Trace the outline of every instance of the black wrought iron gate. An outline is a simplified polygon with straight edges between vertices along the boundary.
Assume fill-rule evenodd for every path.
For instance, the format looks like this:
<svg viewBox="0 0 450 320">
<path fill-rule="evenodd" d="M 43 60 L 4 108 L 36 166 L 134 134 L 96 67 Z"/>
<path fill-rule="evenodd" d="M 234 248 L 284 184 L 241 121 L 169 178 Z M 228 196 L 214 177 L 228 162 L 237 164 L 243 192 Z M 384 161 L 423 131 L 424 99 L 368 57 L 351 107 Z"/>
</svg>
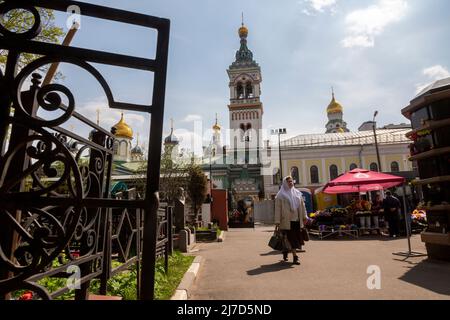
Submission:
<svg viewBox="0 0 450 320">
<path fill-rule="evenodd" d="M 170 20 L 73 1 L 59 0 L 8 0 L 0 4 L 0 14 L 16 9 L 23 9 L 33 14 L 35 21 L 33 27 L 25 33 L 14 33 L 0 26 L 0 49 L 9 50 L 4 73 L 0 71 L 0 139 L 1 145 L 0 168 L 0 299 L 17 290 L 30 289 L 44 299 L 50 299 L 65 292 L 67 288 L 51 293 L 37 283 L 40 278 L 51 276 L 67 277 L 68 266 L 80 267 L 81 288 L 76 290 L 76 299 L 86 299 L 90 281 L 95 278 L 108 279 L 111 268 L 109 264 L 114 242 L 122 248 L 124 262 L 141 261 L 140 299 L 153 299 L 154 285 L 154 270 L 157 236 L 157 222 L 159 177 Z M 41 84 L 40 67 L 57 61 L 79 66 L 96 78 L 107 96 L 109 107 L 151 113 L 151 127 L 148 152 L 145 199 L 110 199 L 110 187 L 113 155 L 114 133 L 104 129 L 77 112 L 77 103 L 70 89 L 60 84 Z M 149 59 L 38 42 L 34 40 L 41 31 L 41 22 L 37 6 L 65 12 L 72 5 L 79 6 L 82 15 L 155 29 L 158 33 L 156 59 Z M 153 100 L 151 105 L 138 105 L 116 101 L 108 84 L 92 63 L 137 69 L 154 73 Z M 62 127 L 72 118 L 92 128 L 90 137 L 86 138 Z M 42 55 L 42 57 L 27 65 L 17 74 L 18 58 L 24 52 Z M 36 115 L 39 108 L 58 115 L 49 121 Z M 120 216 L 120 228 L 111 231 L 114 216 Z M 31 77 L 31 88 L 23 88 L 26 79 Z M 137 246 L 134 255 L 130 253 L 133 242 Z"/>
</svg>

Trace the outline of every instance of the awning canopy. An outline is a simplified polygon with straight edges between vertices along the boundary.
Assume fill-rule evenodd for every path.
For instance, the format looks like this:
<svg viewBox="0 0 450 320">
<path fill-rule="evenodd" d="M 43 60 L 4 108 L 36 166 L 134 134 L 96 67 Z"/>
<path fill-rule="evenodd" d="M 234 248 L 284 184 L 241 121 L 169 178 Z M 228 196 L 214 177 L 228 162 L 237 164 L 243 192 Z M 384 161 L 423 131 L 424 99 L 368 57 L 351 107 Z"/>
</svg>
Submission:
<svg viewBox="0 0 450 320">
<path fill-rule="evenodd" d="M 377 191 L 386 189 L 403 184 L 405 182 L 405 178 L 387 174 L 361 169 L 355 169 L 347 173 L 328 183 L 324 188 L 324 192 L 328 194 L 357 193 L 362 192 Z"/>
</svg>

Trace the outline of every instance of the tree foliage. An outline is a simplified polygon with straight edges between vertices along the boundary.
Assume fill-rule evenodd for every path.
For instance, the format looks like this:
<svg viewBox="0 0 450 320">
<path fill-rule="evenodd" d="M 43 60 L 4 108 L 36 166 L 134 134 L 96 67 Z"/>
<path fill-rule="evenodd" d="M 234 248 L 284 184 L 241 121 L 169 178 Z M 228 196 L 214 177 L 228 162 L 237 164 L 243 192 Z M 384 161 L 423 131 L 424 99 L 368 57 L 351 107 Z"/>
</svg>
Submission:
<svg viewBox="0 0 450 320">
<path fill-rule="evenodd" d="M 206 198 L 207 194 L 207 178 L 199 165 L 192 165 L 189 170 L 188 193 L 194 213 L 197 214 L 201 206 L 204 202 Z"/>
<path fill-rule="evenodd" d="M 177 161 L 172 161 L 172 154 L 171 150 L 167 150 L 161 155 L 160 176 L 160 184 L 159 188 L 160 192 L 160 198 L 163 202 L 167 202 L 169 205 L 173 205 L 176 196 L 180 187 L 181 187 L 185 190 L 187 189 L 187 185 L 189 168 L 191 164 L 189 162 L 182 159 L 177 159 Z M 135 182 L 138 192 L 145 194 L 147 164 L 145 161 L 138 170 Z"/>
<path fill-rule="evenodd" d="M 42 32 L 33 40 L 50 43 L 59 43 L 61 38 L 64 34 L 63 29 L 55 25 L 55 16 L 53 10 L 42 8 L 38 8 L 40 15 L 42 27 Z M 11 10 L 3 16 L 0 15 L 0 23 L 8 30 L 12 32 L 22 33 L 30 29 L 34 23 L 34 17 L 30 12 L 20 9 L 15 10 Z M 39 57 L 38 55 L 27 53 L 23 53 L 20 58 L 19 63 L 19 70 Z M 0 64 L 3 65 L 6 63 L 8 51 L 6 50 L 0 50 Z M 0 0 L 0 3 L 5 2 Z"/>
</svg>

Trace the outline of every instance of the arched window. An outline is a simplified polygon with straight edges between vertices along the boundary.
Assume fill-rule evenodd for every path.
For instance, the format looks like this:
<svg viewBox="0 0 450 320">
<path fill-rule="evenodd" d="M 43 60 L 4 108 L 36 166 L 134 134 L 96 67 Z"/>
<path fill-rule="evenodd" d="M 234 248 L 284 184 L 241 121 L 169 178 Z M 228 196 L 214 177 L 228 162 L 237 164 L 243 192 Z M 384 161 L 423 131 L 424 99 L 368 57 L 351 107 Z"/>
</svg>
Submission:
<svg viewBox="0 0 450 320">
<path fill-rule="evenodd" d="M 273 176 L 273 185 L 279 185 L 281 181 L 280 171 L 279 168 L 274 168 L 273 173 L 274 171 Z"/>
<path fill-rule="evenodd" d="M 237 94 L 237 98 L 239 99 L 243 99 L 244 97 L 244 88 L 242 84 L 242 83 L 239 82 L 237 85 L 236 89 Z"/>
<path fill-rule="evenodd" d="M 252 82 L 247 82 L 246 87 L 246 97 L 249 98 L 253 98 L 253 87 L 251 83 Z"/>
<path fill-rule="evenodd" d="M 319 182 L 319 176 L 318 167 L 316 166 L 312 166 L 310 169 L 310 173 L 311 183 L 314 184 L 318 184 Z"/>
<path fill-rule="evenodd" d="M 391 163 L 391 172 L 398 172 L 400 171 L 399 164 L 399 163 L 394 161 L 394 162 Z"/>
<path fill-rule="evenodd" d="M 339 175 L 338 172 L 338 167 L 335 165 L 331 165 L 329 171 L 330 169 L 330 180 L 335 180 L 338 176 Z"/>
<path fill-rule="evenodd" d="M 114 142 L 113 151 L 114 155 L 118 155 L 119 143 L 120 142 L 116 141 Z"/>
<path fill-rule="evenodd" d="M 291 175 L 293 179 L 295 184 L 300 184 L 299 174 L 299 170 L 298 167 L 292 167 L 291 170 Z"/>
<path fill-rule="evenodd" d="M 370 171 L 377 172 L 379 171 L 377 163 L 371 163 L 370 166 Z"/>
<path fill-rule="evenodd" d="M 356 164 L 352 163 L 349 168 L 350 168 L 350 171 L 357 169 L 358 167 Z"/>
</svg>

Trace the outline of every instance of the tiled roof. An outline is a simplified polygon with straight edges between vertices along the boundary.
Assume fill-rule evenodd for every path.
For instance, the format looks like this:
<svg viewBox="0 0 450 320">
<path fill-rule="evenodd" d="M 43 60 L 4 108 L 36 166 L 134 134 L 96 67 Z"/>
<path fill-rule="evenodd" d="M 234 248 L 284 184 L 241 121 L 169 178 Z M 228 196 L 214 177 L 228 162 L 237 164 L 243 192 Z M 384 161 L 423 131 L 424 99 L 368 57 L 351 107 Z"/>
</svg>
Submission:
<svg viewBox="0 0 450 320">
<path fill-rule="evenodd" d="M 342 146 L 365 145 L 375 144 L 373 131 L 363 131 L 359 132 L 340 133 L 324 134 L 316 134 L 300 135 L 290 139 L 281 142 L 281 147 L 297 147 L 301 148 L 314 147 Z M 412 129 L 376 129 L 378 144 L 404 144 L 412 142 L 405 136 Z"/>
</svg>

